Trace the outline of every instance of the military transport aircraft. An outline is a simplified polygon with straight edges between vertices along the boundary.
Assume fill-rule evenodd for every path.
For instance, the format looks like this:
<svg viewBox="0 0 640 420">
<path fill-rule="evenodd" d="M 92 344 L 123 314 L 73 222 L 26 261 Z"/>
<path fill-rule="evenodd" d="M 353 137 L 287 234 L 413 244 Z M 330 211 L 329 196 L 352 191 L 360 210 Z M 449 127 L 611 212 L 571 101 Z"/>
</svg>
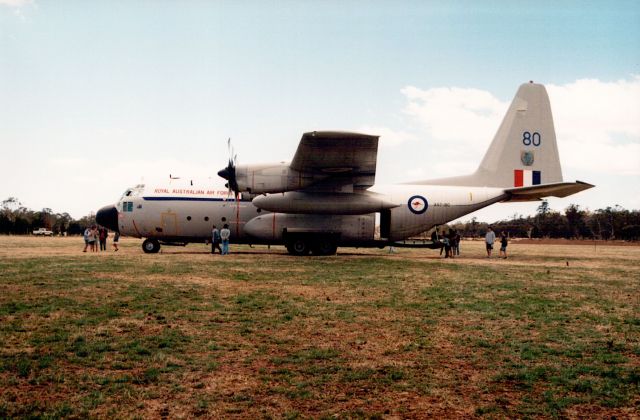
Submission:
<svg viewBox="0 0 640 420">
<path fill-rule="evenodd" d="M 497 202 L 539 200 L 546 196 L 564 197 L 592 187 L 589 183 L 563 181 L 549 99 L 544 86 L 530 82 L 521 85 L 504 119 L 477 170 L 470 175 L 385 186 L 374 185 L 377 156 L 378 136 L 351 132 L 317 131 L 304 133 L 291 163 L 236 165 L 233 159 L 217 174 L 228 181 L 225 185 L 188 185 L 181 187 L 174 183 L 162 186 L 139 185 L 126 191 L 116 204 L 101 208 L 96 215 L 97 223 L 124 235 L 146 238 L 141 247 L 147 253 L 159 252 L 161 244 L 178 245 L 209 240 L 212 224 L 230 226 L 232 243 L 259 244 L 282 244 L 293 255 L 334 255 L 338 246 L 381 247 L 393 244 Z M 376 215 L 380 224 L 379 235 L 375 235 Z"/>
</svg>

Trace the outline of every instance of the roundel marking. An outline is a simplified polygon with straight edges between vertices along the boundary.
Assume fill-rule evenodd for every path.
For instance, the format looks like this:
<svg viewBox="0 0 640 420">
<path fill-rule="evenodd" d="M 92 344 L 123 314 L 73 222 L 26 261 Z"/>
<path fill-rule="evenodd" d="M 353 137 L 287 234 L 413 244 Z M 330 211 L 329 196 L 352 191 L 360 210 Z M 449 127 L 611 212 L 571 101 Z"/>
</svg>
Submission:
<svg viewBox="0 0 640 420">
<path fill-rule="evenodd" d="M 428 208 L 428 204 L 427 199 L 422 196 L 418 195 L 413 195 L 415 196 L 410 197 L 407 204 L 410 211 L 415 214 L 422 214 L 426 212 Z"/>
</svg>

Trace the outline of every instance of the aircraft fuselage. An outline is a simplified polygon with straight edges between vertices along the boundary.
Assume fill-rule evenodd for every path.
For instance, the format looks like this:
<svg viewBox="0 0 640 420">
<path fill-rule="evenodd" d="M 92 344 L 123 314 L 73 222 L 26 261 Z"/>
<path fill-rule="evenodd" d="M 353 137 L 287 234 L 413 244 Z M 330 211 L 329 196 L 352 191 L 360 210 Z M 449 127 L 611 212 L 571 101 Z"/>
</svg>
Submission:
<svg viewBox="0 0 640 420">
<path fill-rule="evenodd" d="M 214 223 L 219 229 L 226 224 L 230 227 L 232 243 L 285 245 L 289 247 L 294 238 L 306 238 L 308 249 L 316 239 L 330 242 L 329 247 L 342 246 L 382 246 L 405 239 L 506 198 L 502 188 L 462 187 L 400 184 L 371 187 L 370 192 L 391 208 L 364 214 L 316 214 L 270 212 L 260 209 L 253 204 L 249 195 L 236 199 L 221 186 L 213 188 L 176 187 L 150 188 L 141 185 L 128 190 L 110 211 L 117 211 L 117 226 L 103 219 L 108 205 L 98 213 L 100 223 L 112 229 L 116 228 L 123 235 L 147 239 L 154 243 L 180 244 L 209 241 Z M 157 252 L 157 247 L 142 247 L 148 252 Z M 380 234 L 376 233 L 376 223 L 380 225 Z"/>
</svg>

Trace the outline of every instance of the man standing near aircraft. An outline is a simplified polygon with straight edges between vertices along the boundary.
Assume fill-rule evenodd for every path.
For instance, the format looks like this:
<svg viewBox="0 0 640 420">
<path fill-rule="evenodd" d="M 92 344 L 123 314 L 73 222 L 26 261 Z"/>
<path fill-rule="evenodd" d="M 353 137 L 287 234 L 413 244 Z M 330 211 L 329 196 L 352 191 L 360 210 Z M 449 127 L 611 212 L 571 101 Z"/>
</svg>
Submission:
<svg viewBox="0 0 640 420">
<path fill-rule="evenodd" d="M 225 224 L 220 232 L 220 236 L 222 241 L 222 247 L 221 254 L 226 256 L 229 252 L 229 245 L 230 231 L 227 224 Z"/>
<path fill-rule="evenodd" d="M 221 255 L 222 254 L 222 250 L 220 247 L 221 236 L 219 231 L 216 226 L 217 225 L 213 225 L 212 230 L 212 244 L 211 253 L 214 255 L 217 248 Z"/>
<path fill-rule="evenodd" d="M 87 227 L 84 231 L 83 236 L 85 244 L 85 246 L 83 250 L 83 252 L 87 252 L 87 248 L 88 248 L 90 244 L 89 239 L 90 239 L 91 231 L 90 227 Z"/>
<path fill-rule="evenodd" d="M 487 254 L 487 258 L 491 258 L 492 251 L 494 242 L 496 238 L 494 233 L 491 227 L 488 227 L 488 230 L 485 236 L 486 248 Z"/>
</svg>

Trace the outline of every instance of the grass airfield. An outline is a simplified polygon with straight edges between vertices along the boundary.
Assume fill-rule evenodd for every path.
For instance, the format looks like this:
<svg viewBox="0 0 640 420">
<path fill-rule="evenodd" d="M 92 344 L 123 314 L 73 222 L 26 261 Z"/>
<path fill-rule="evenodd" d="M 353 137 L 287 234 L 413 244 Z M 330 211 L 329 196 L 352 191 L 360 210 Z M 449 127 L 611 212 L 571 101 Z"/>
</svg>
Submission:
<svg viewBox="0 0 640 420">
<path fill-rule="evenodd" d="M 82 238 L 0 237 L 0 417 L 247 418 L 331 418 L 608 417 L 640 417 L 640 247 L 509 244 L 510 259 L 485 259 L 483 242 L 462 242 L 460 259 L 443 260 L 436 251 L 400 249 L 393 255 L 386 250 L 341 248 L 337 257 L 288 257 L 283 247 L 232 246 L 230 256 L 209 255 L 204 244 L 182 248 L 164 247 L 161 254 L 143 255 L 139 240 L 123 238 L 119 252 L 82 253 Z"/>
</svg>

